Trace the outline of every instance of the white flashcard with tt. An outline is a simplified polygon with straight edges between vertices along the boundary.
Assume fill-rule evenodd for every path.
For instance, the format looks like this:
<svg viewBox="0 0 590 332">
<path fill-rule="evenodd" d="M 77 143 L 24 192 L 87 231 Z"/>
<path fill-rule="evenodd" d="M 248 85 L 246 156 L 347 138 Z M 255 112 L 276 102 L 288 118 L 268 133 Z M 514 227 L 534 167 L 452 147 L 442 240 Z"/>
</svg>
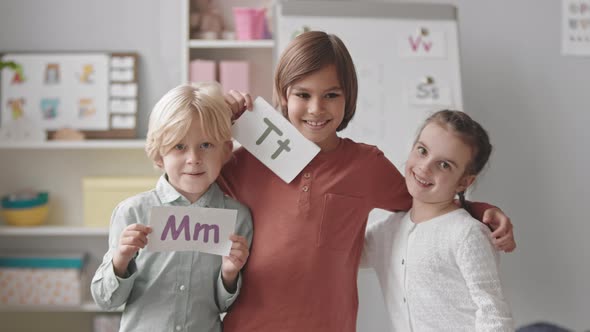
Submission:
<svg viewBox="0 0 590 332">
<path fill-rule="evenodd" d="M 149 224 L 153 230 L 148 236 L 148 243 L 146 247 L 147 251 L 196 251 L 225 256 L 229 255 L 232 243 L 229 237 L 234 233 L 237 215 L 237 210 L 193 207 L 154 207 L 151 211 Z"/>
<path fill-rule="evenodd" d="M 297 131 L 287 119 L 259 96 L 254 102 L 253 111 L 245 111 L 232 127 L 233 137 L 247 150 L 268 167 L 284 181 L 289 184 L 319 152 L 320 148 Z"/>
</svg>

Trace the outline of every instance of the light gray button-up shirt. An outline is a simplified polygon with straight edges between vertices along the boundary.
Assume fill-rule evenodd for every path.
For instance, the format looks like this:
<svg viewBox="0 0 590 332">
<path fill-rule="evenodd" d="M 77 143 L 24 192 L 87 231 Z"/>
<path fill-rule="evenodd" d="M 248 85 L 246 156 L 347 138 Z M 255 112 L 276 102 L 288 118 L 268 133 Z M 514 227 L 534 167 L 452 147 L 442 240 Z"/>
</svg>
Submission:
<svg viewBox="0 0 590 332">
<path fill-rule="evenodd" d="M 237 297 L 241 284 L 241 274 L 238 278 L 237 290 L 235 294 L 228 293 L 222 283 L 220 269 L 222 261 L 221 256 L 197 252 L 148 252 L 141 250 L 134 260 L 128 265 L 128 278 L 119 278 L 114 273 L 112 258 L 118 246 L 120 235 L 127 226 L 136 223 L 147 224 L 152 206 L 188 206 L 233 209 L 238 211 L 235 233 L 246 237 L 251 245 L 253 229 L 250 212 L 245 206 L 229 197 L 224 195 L 216 183 L 212 184 L 208 191 L 197 201 L 192 204 L 172 187 L 164 175 L 159 180 L 155 189 L 132 197 L 120 203 L 115 209 L 112 216 L 109 235 L 109 248 L 91 283 L 91 292 L 94 299 L 101 308 L 112 311 L 125 303 L 125 308 L 122 317 L 120 331 L 178 331 L 197 332 L 222 331 L 219 313 L 225 312 Z"/>
</svg>

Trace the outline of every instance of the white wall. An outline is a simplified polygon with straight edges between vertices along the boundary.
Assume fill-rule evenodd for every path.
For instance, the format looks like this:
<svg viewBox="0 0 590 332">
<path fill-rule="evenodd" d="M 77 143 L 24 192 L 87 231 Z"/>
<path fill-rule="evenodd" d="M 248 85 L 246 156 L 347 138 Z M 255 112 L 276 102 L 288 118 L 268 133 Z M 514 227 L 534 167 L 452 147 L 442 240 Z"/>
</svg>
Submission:
<svg viewBox="0 0 590 332">
<path fill-rule="evenodd" d="M 561 35 L 561 1 L 509 0 L 480 1 L 458 0 L 461 42 L 464 106 L 489 130 L 496 150 L 491 160 L 491 167 L 482 179 L 475 193 L 476 197 L 496 204 L 506 211 L 515 223 L 518 247 L 516 253 L 503 256 L 502 266 L 505 288 L 513 308 L 517 324 L 538 320 L 552 321 L 578 331 L 590 328 L 590 258 L 588 211 L 590 179 L 588 175 L 590 134 L 587 129 L 590 119 L 590 57 L 570 57 L 560 55 Z"/>
<path fill-rule="evenodd" d="M 148 1 L 136 0 L 102 0 L 98 1 L 82 0 L 54 0 L 50 1 L 30 0 L 1 0 L 0 5 L 0 52 L 33 51 L 133 51 L 139 52 L 140 60 L 139 64 L 140 108 L 138 128 L 140 137 L 144 137 L 147 130 L 147 119 L 149 112 L 157 100 L 169 89 L 180 83 L 180 42 L 181 38 L 180 17 L 180 1 L 152 0 Z"/>
<path fill-rule="evenodd" d="M 552 321 L 578 331 L 590 328 L 590 272 L 589 245 L 590 224 L 586 215 L 590 182 L 588 175 L 590 135 L 586 129 L 590 119 L 590 57 L 566 57 L 560 55 L 560 1 L 510 0 L 479 1 L 475 0 L 435 1 L 453 3 L 459 7 L 461 57 L 464 103 L 466 109 L 489 130 L 496 150 L 492 158 L 491 167 L 482 178 L 474 195 L 476 199 L 498 204 L 513 219 L 518 246 L 517 252 L 502 257 L 503 281 L 518 325 L 538 320 Z M 145 135 L 148 110 L 166 90 L 178 83 L 180 50 L 179 1 L 111 0 L 94 1 L 84 0 L 2 0 L 0 4 L 0 51 L 97 50 L 137 50 L 141 57 L 140 71 L 141 97 L 140 131 Z M 0 156 L 0 174 L 4 174 L 6 165 Z M 0 190 L 8 182 L 6 178 L 0 177 Z"/>
<path fill-rule="evenodd" d="M 590 257 L 590 242 L 587 238 L 590 231 L 588 213 L 590 178 L 588 174 L 590 134 L 587 128 L 590 121 L 590 57 L 561 56 L 561 1 L 511 0 L 480 1 L 476 0 L 429 0 L 429 2 L 454 4 L 458 7 L 462 80 L 465 111 L 471 114 L 488 129 L 495 149 L 489 169 L 481 178 L 474 193 L 474 199 L 490 202 L 502 208 L 513 220 L 518 247 L 515 253 L 502 256 L 501 268 L 505 292 L 512 306 L 517 327 L 536 321 L 550 321 L 576 331 L 590 330 Z"/>
<path fill-rule="evenodd" d="M 590 179 L 588 175 L 590 134 L 587 129 L 590 118 L 590 57 L 561 56 L 561 1 L 509 0 L 480 1 L 466 0 L 433 2 L 456 4 L 459 11 L 461 62 L 465 111 L 474 115 L 489 131 L 495 148 L 490 167 L 481 179 L 474 194 L 475 198 L 493 203 L 501 207 L 513 219 L 518 247 L 515 253 L 503 256 L 501 265 L 505 291 L 511 303 L 517 326 L 539 320 L 556 322 L 575 331 L 590 330 L 590 285 L 588 281 L 590 274 L 590 255 L 588 212 Z"/>
</svg>

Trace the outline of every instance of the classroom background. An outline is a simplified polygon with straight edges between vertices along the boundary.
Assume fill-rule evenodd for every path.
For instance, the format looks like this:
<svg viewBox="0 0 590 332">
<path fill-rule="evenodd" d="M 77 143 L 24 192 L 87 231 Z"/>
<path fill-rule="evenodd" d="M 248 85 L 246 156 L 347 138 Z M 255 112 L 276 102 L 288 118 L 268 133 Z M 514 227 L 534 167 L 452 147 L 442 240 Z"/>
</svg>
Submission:
<svg viewBox="0 0 590 332">
<path fill-rule="evenodd" d="M 515 252 L 501 256 L 502 281 L 517 327 L 539 321 L 551 322 L 576 331 L 590 330 L 590 260 L 589 224 L 587 214 L 590 180 L 588 175 L 590 134 L 587 127 L 590 122 L 590 56 L 562 55 L 562 1 L 510 0 L 481 1 L 465 0 L 430 2 L 456 5 L 458 12 L 461 78 L 464 110 L 472 115 L 488 129 L 495 148 L 489 169 L 480 178 L 471 199 L 489 202 L 501 207 L 513 221 L 518 246 Z M 149 110 L 166 91 L 180 83 L 186 69 L 186 36 L 183 29 L 184 1 L 107 0 L 99 1 L 77 0 L 2 0 L 0 4 L 0 53 L 21 52 L 91 52 L 136 52 L 138 56 L 138 104 L 136 130 L 138 139 L 126 144 L 114 143 L 101 146 L 73 145 L 62 148 L 47 148 L 42 145 L 17 148 L 0 145 L 0 195 L 28 187 L 51 188 L 53 206 L 48 219 L 48 224 L 73 226 L 82 224 L 77 218 L 82 215 L 81 179 L 90 176 L 158 176 L 142 150 L 141 138 L 145 138 Z M 0 331 L 91 331 L 95 316 L 108 317 L 118 314 L 105 314 L 92 307 L 19 307 L 0 305 Z M 0 231 L 0 250 L 56 239 L 75 247 L 94 246 L 103 251 L 107 234 L 96 231 L 71 237 L 68 231 L 33 235 L 15 231 Z M 258 47 L 236 50 L 237 54 L 253 53 L 264 61 L 272 58 L 272 47 Z M 270 0 L 239 1 L 242 6 L 269 5 Z M 270 90 L 255 86 L 253 92 L 270 98 Z M 271 71 L 251 72 L 255 83 L 257 75 L 269 76 Z M 237 1 L 219 0 L 214 3 L 218 6 Z"/>
</svg>

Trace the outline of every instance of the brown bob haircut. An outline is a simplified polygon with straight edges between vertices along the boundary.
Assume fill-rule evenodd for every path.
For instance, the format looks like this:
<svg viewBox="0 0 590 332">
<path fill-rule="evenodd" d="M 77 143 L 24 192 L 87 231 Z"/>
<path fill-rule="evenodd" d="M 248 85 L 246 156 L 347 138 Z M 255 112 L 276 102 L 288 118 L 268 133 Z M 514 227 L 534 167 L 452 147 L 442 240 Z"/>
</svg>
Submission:
<svg viewBox="0 0 590 332">
<path fill-rule="evenodd" d="M 344 130 L 355 114 L 358 90 L 358 82 L 354 64 L 348 51 L 341 39 L 334 35 L 319 31 L 308 31 L 299 35 L 289 44 L 280 57 L 275 73 L 273 95 L 274 104 L 286 118 L 288 112 L 286 102 L 288 88 L 298 81 L 327 66 L 334 64 L 339 75 L 339 82 L 345 96 L 345 116 L 336 131 Z"/>
</svg>

